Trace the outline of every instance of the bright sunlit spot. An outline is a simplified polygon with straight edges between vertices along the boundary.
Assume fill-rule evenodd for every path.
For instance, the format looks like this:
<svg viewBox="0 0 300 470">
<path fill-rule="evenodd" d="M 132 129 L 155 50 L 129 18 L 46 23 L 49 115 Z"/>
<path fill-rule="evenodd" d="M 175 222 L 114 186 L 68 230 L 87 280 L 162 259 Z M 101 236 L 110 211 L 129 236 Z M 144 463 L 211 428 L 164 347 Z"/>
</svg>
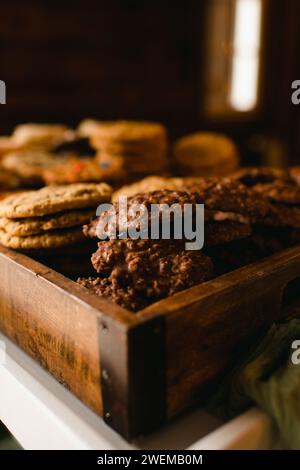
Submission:
<svg viewBox="0 0 300 470">
<path fill-rule="evenodd" d="M 230 94 L 229 98 L 232 108 L 239 111 L 249 111 L 255 107 L 257 100 L 260 44 L 261 16 L 261 0 L 237 0 L 234 24 L 232 72 Z"/>
</svg>

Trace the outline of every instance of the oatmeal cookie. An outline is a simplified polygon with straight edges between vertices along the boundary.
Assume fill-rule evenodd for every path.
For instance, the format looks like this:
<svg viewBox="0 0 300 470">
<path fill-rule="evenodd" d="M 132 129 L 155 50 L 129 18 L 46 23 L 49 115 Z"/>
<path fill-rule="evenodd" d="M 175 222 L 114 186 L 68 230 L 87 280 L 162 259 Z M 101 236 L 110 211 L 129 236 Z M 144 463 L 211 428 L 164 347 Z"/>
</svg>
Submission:
<svg viewBox="0 0 300 470">
<path fill-rule="evenodd" d="M 104 183 L 94 184 L 90 183 L 79 183 L 63 186 L 47 187 L 34 191 L 27 191 L 7 198 L 0 203 L 0 217 L 13 218 L 22 218 L 40 216 L 51 214 L 67 210 L 93 207 L 103 202 L 109 201 L 111 196 L 111 187 Z"/>
<path fill-rule="evenodd" d="M 0 228 L 12 236 L 17 236 L 22 237 L 39 234 L 48 231 L 65 228 L 80 226 L 92 220 L 96 212 L 96 208 L 89 209 L 75 210 L 68 211 L 46 216 L 18 219 L 0 218 Z"/>
<path fill-rule="evenodd" d="M 52 248 L 56 248 L 60 247 L 67 246 L 77 243 L 83 240 L 84 238 L 81 228 L 70 228 L 72 229 L 59 230 L 48 232 L 41 234 L 23 237 L 15 236 L 9 234 L 2 229 L 0 229 L 0 243 L 6 247 L 18 250 L 35 250 Z"/>
</svg>

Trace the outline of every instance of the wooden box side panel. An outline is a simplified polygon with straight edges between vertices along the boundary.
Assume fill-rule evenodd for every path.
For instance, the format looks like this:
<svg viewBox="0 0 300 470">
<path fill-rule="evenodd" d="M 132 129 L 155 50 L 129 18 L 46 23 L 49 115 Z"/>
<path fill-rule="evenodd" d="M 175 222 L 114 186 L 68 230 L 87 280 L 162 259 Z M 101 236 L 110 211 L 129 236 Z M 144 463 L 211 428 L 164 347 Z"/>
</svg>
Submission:
<svg viewBox="0 0 300 470">
<path fill-rule="evenodd" d="M 246 342 L 248 342 L 266 326 L 270 324 L 279 317 L 279 309 L 274 307 L 274 303 L 270 301 L 272 294 L 271 290 L 264 292 L 263 299 L 260 290 L 256 290 L 250 297 L 249 291 L 241 289 L 239 293 L 239 297 L 233 298 L 231 292 L 219 298 L 212 299 L 208 298 L 182 310 L 183 316 L 179 312 L 166 318 L 167 378 L 167 414 L 170 418 L 200 400 L 201 394 L 216 378 L 222 372 L 231 364 L 234 364 L 235 357 Z M 185 333 L 179 336 L 179 330 Z"/>
<path fill-rule="evenodd" d="M 23 266 L 4 256 L 0 255 L 0 270 L 1 274 L 0 293 L 0 329 L 38 362 L 84 402 L 96 412 L 102 415 L 102 399 L 100 387 L 100 365 L 97 314 L 93 311 L 88 311 L 86 306 L 66 291 L 58 287 L 46 277 L 54 274 L 45 267 L 32 261 L 35 272 Z M 57 275 L 63 280 L 63 276 Z"/>
<path fill-rule="evenodd" d="M 233 362 L 237 354 L 262 331 L 282 316 L 281 305 L 283 291 L 288 282 L 300 277 L 300 248 L 296 247 L 273 256 L 263 261 L 228 274 L 157 303 L 140 313 L 140 317 L 165 316 L 166 352 L 166 390 L 167 416 L 171 418 L 199 401 L 203 392 L 207 391 L 207 386 L 215 387 L 214 382 Z"/>
</svg>

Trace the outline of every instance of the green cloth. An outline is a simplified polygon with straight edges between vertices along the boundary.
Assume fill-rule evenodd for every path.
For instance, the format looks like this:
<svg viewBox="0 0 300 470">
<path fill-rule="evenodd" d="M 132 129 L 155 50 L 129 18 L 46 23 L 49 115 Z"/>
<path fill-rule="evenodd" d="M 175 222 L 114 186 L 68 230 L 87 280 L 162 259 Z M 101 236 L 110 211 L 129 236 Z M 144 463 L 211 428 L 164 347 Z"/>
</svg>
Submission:
<svg viewBox="0 0 300 470">
<path fill-rule="evenodd" d="M 274 426 L 274 436 L 279 436 L 273 448 L 300 450 L 300 365 L 292 362 L 300 358 L 300 349 L 292 349 L 292 345 L 295 340 L 299 340 L 298 348 L 300 347 L 300 320 L 294 319 L 286 323 L 274 324 L 263 339 L 252 349 L 228 375 L 216 393 L 209 402 L 209 410 L 217 415 L 228 418 L 232 418 L 243 411 L 252 404 L 255 403 L 262 408 L 273 418 Z"/>
<path fill-rule="evenodd" d="M 4 425 L 3 425 L 0 420 L 0 451 L 5 450 L 19 450 L 22 448 L 21 447 L 11 434 L 9 432 Z"/>
</svg>

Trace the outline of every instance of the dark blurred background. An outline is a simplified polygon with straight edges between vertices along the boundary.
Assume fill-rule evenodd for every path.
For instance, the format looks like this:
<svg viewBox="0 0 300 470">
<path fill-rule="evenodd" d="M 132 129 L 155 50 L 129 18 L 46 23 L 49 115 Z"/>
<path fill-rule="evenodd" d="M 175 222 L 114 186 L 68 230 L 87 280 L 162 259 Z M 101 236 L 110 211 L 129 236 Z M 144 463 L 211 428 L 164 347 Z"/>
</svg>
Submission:
<svg viewBox="0 0 300 470">
<path fill-rule="evenodd" d="M 244 163 L 283 163 L 287 160 L 300 163 L 300 107 L 291 103 L 291 82 L 300 78 L 300 0 L 109 0 L 53 0 L 49 1 L 29 0 L 1 0 L 0 33 L 0 78 L 7 84 L 7 104 L 0 108 L 0 133 L 9 133 L 17 123 L 31 121 L 77 123 L 85 116 L 105 119 L 126 118 L 158 120 L 167 125 L 173 138 L 195 130 L 209 129 L 227 132 L 237 140 L 243 152 Z"/>
</svg>

